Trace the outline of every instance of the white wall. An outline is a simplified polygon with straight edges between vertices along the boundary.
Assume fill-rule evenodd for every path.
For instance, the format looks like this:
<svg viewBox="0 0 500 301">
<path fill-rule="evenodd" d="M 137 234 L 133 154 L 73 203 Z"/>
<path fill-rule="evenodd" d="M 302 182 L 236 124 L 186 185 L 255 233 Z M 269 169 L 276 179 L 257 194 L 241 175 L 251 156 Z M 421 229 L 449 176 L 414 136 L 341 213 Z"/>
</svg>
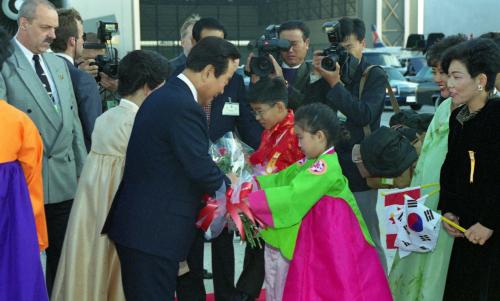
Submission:
<svg viewBox="0 0 500 301">
<path fill-rule="evenodd" d="M 127 52 L 135 49 L 139 49 L 140 45 L 140 29 L 139 6 L 139 0 L 67 0 L 63 3 L 65 7 L 72 7 L 78 10 L 84 20 L 93 19 L 98 19 L 105 16 L 113 16 L 119 24 L 119 35 L 117 39 L 120 43 L 115 47 L 118 49 L 120 57 L 123 57 Z M 95 28 L 90 29 L 94 32 Z M 89 30 L 87 27 L 83 30 Z"/>
<path fill-rule="evenodd" d="M 494 31 L 500 31 L 500 0 L 425 0 L 424 13 L 424 34 L 435 32 L 442 32 L 446 35 L 461 33 L 472 34 L 476 37 L 485 32 Z"/>
</svg>

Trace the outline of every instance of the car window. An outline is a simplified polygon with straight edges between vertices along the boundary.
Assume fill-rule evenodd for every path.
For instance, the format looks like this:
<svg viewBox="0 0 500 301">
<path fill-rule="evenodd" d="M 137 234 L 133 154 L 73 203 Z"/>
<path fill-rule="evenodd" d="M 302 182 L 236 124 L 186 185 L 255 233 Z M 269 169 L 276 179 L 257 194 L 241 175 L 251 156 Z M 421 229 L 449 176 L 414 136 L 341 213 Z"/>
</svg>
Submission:
<svg viewBox="0 0 500 301">
<path fill-rule="evenodd" d="M 416 77 L 420 79 L 421 80 L 429 81 L 433 81 L 432 73 L 432 69 L 428 66 L 424 66 L 417 74 Z"/>
<path fill-rule="evenodd" d="M 389 80 L 395 80 L 406 81 L 405 77 L 397 70 L 393 68 L 384 68 L 388 76 Z"/>
<path fill-rule="evenodd" d="M 369 63 L 373 65 L 388 66 L 394 67 L 398 68 L 401 67 L 401 63 L 399 61 L 395 56 L 388 53 L 370 52 L 366 52 L 362 55 L 364 55 Z"/>
</svg>

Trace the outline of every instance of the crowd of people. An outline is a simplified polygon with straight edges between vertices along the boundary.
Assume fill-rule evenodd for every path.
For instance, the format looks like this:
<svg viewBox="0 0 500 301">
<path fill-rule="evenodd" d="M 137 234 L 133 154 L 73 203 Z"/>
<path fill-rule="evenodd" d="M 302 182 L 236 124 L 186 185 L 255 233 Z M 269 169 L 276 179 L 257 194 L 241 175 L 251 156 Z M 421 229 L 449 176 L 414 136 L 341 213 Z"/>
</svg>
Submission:
<svg viewBox="0 0 500 301">
<path fill-rule="evenodd" d="M 0 28 L 0 243 L 0 300 L 162 300 L 199 301 L 207 299 L 203 279 L 204 232 L 195 225 L 204 195 L 211 195 L 237 185 L 237 176 L 222 171 L 209 155 L 209 146 L 230 131 L 254 150 L 247 163 L 266 172 L 255 174 L 252 192 L 239 201 L 246 203 L 259 222 L 261 246 L 246 245 L 242 275 L 235 282 L 234 229 L 227 227 L 211 241 L 214 296 L 217 301 L 255 301 L 265 287 L 267 301 L 344 300 L 500 300 L 500 185 L 500 97 L 500 33 L 488 33 L 471 40 L 460 34 L 443 38 L 427 50 L 426 59 L 439 86 L 442 100 L 428 126 L 421 130 L 423 143 L 412 173 L 411 187 L 440 182 L 439 193 L 430 195 L 425 204 L 465 229 L 464 233 L 444 222 L 434 252 L 412 254 L 387 265 L 376 209 L 378 192 L 360 171 L 353 157 L 353 148 L 379 127 L 386 97 L 386 74 L 382 68 L 371 66 L 364 57 L 365 25 L 359 18 L 340 18 L 340 44 L 349 54 L 349 69 L 337 64 L 334 71 L 322 68 L 323 51 L 314 52 L 312 64 L 305 61 L 309 48 L 309 29 L 303 21 L 287 21 L 278 28 L 278 36 L 292 45 L 277 58 L 270 56 L 274 71 L 265 78 L 252 74 L 249 90 L 236 70 L 242 61 L 236 47 L 226 40 L 227 32 L 217 18 L 190 16 L 181 27 L 183 53 L 171 61 L 154 51 L 132 50 L 120 60 L 116 80 L 99 71 L 92 62 L 97 54 L 85 52 L 82 18 L 75 9 L 57 9 L 48 0 L 27 0 L 19 8 L 18 31 L 13 38 Z M 104 107 L 95 75 L 100 75 L 101 86 L 121 96 L 118 107 Z M 246 62 L 246 73 L 252 73 L 250 61 L 256 57 L 251 53 Z"/>
</svg>

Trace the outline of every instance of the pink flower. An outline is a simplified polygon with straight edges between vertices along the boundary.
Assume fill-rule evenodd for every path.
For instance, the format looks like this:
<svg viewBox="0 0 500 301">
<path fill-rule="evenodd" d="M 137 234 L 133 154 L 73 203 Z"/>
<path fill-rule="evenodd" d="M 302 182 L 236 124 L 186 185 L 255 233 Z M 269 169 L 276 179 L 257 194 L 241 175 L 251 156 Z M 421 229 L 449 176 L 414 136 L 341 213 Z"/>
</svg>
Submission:
<svg viewBox="0 0 500 301">
<path fill-rule="evenodd" d="M 227 152 L 227 149 L 223 147 L 221 147 L 220 149 L 219 147 L 219 152 L 221 156 L 225 156 Z"/>
</svg>

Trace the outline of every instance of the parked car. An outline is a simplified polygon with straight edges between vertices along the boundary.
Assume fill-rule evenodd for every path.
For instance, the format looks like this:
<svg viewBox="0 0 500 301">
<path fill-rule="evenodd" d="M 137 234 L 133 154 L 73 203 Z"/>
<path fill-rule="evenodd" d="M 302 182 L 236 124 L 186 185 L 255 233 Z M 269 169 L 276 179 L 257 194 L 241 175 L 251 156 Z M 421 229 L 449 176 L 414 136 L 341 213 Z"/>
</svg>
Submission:
<svg viewBox="0 0 500 301">
<path fill-rule="evenodd" d="M 389 82 L 397 100 L 399 105 L 409 105 L 413 109 L 420 109 L 416 104 L 416 95 L 415 95 L 418 84 L 416 83 L 410 82 L 396 69 L 392 67 L 383 67 L 388 77 Z M 385 105 L 390 107 L 390 98 L 388 93 L 386 93 Z"/>
<path fill-rule="evenodd" d="M 414 56 L 402 58 L 400 58 L 400 62 L 402 63 L 402 66 L 406 68 L 406 70 L 404 74 L 406 76 L 415 76 L 423 67 L 427 65 L 427 62 L 425 56 L 421 55 L 417 55 L 419 56 Z"/>
<path fill-rule="evenodd" d="M 402 74 L 406 73 L 406 68 L 402 67 L 400 62 L 394 54 L 387 52 L 374 49 L 367 49 L 363 51 L 363 55 L 368 62 L 372 65 L 378 65 L 384 67 L 386 66 L 395 68 Z"/>
<path fill-rule="evenodd" d="M 430 105 L 437 106 L 440 98 L 440 90 L 438 85 L 434 82 L 432 74 L 432 69 L 428 66 L 424 66 L 415 76 L 411 76 L 407 77 L 409 81 L 413 82 L 418 83 L 418 87 L 416 93 L 416 102 L 418 106 L 426 105 Z"/>
</svg>

